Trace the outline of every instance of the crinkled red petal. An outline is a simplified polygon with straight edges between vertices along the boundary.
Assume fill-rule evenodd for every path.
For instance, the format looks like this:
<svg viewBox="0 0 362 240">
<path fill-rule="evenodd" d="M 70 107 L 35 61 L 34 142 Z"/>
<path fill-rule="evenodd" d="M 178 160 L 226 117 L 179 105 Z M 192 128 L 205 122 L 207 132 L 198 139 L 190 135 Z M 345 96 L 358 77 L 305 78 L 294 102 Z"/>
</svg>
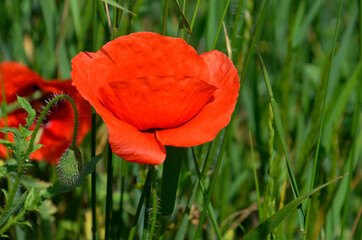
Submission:
<svg viewBox="0 0 362 240">
<path fill-rule="evenodd" d="M 208 83 L 216 87 L 216 90 L 213 95 L 214 99 L 204 106 L 202 110 L 192 119 L 190 121 L 179 127 L 171 129 L 167 129 L 156 131 L 156 138 L 164 145 L 180 146 L 185 147 L 202 144 L 214 139 L 219 131 L 229 123 L 233 111 L 237 100 L 239 88 L 240 88 L 238 73 L 232 62 L 223 53 L 216 51 L 211 51 L 201 55 L 208 67 L 210 73 L 210 77 Z"/>
<path fill-rule="evenodd" d="M 120 37 L 106 44 L 96 53 L 92 55 L 93 59 L 91 66 L 89 66 L 89 84 L 95 94 L 98 89 L 109 82 L 130 80 L 152 76 L 156 76 L 163 77 L 167 76 L 186 77 L 203 80 L 207 80 L 209 75 L 207 67 L 202 59 L 192 47 L 187 44 L 184 40 L 177 38 L 165 37 L 156 33 L 144 32 L 140 32 Z"/>
<path fill-rule="evenodd" d="M 91 79 L 89 76 L 88 70 L 92 64 L 92 54 L 80 53 L 72 60 L 72 65 L 73 69 L 71 73 L 73 81 L 73 84 L 84 98 L 90 102 L 100 116 L 101 116 L 108 128 L 109 134 L 109 141 L 113 152 L 127 161 L 148 164 L 161 164 L 164 160 L 166 155 L 165 148 L 156 139 L 154 133 L 147 133 L 138 131 L 136 128 L 118 118 L 103 105 L 96 94 L 90 87 L 89 81 L 96 81 L 95 79 Z"/>
<path fill-rule="evenodd" d="M 144 78 L 139 78 L 128 81 L 112 82 L 105 86 L 100 88 L 99 91 L 103 105 L 120 119 L 130 124 L 139 130 L 146 130 L 172 128 L 178 127 L 193 118 L 211 98 L 216 88 L 200 80 L 188 77 L 168 77 L 151 76 Z"/>
</svg>

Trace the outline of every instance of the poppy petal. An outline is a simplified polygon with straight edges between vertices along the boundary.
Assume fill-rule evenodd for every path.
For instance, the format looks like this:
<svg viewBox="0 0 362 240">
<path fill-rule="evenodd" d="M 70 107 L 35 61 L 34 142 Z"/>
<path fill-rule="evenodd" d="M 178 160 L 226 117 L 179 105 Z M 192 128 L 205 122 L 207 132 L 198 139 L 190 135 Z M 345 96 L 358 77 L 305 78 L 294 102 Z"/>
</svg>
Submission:
<svg viewBox="0 0 362 240">
<path fill-rule="evenodd" d="M 83 53 L 79 53 L 72 61 L 73 69 L 71 73 L 73 81 L 73 84 L 84 98 L 89 101 L 102 118 L 107 126 L 109 133 L 109 141 L 113 152 L 127 161 L 146 164 L 161 164 L 164 160 L 166 155 L 165 148 L 156 139 L 154 133 L 144 133 L 139 131 L 134 127 L 119 119 L 111 112 L 101 103 L 88 84 L 88 74 L 87 70 L 92 61 L 92 56 Z"/>
<path fill-rule="evenodd" d="M 102 117 L 108 128 L 109 134 L 109 142 L 111 146 L 113 152 L 127 161 L 144 164 L 149 164 L 154 165 L 161 164 L 165 160 L 166 156 L 166 151 L 164 146 L 159 143 L 155 137 L 155 133 L 144 133 L 140 132 L 136 129 L 130 125 L 122 121 L 118 120 L 114 118 L 110 119 L 106 117 Z"/>
<path fill-rule="evenodd" d="M 146 78 L 138 78 L 131 81 L 111 82 L 105 87 L 101 87 L 99 92 L 104 106 L 117 116 L 120 119 L 130 124 L 139 130 L 145 130 L 171 128 L 177 127 L 192 119 L 210 99 L 216 88 L 200 80 L 188 77 L 167 77 L 151 76 Z"/>
<path fill-rule="evenodd" d="M 156 137 L 163 145 L 181 146 L 186 147 L 205 143 L 214 139 L 219 131 L 229 123 L 238 95 L 240 85 L 237 71 L 230 59 L 229 59 L 222 53 L 218 51 L 211 51 L 201 55 L 208 67 L 210 75 L 208 83 L 216 87 L 217 88 L 213 95 L 214 96 L 214 100 L 205 105 L 203 109 L 192 119 L 188 122 L 181 126 L 176 128 L 156 131 Z"/>
<path fill-rule="evenodd" d="M 94 92 L 97 92 L 100 87 L 104 86 L 107 82 L 131 80 L 138 78 L 143 78 L 151 76 L 188 76 L 188 77 L 202 80 L 207 79 L 209 75 L 206 64 L 196 51 L 183 40 L 178 38 L 165 37 L 156 33 L 142 32 L 120 37 L 106 44 L 97 52 L 93 58 L 92 64 L 89 68 L 89 79 L 90 85 Z"/>
<path fill-rule="evenodd" d="M 13 62 L 4 62 L 0 64 L 1 72 L 1 78 L 4 79 L 4 83 L 6 99 L 9 103 L 14 101 L 17 99 L 17 95 L 22 96 L 26 96 L 34 92 L 37 88 L 37 84 L 42 81 L 42 78 L 37 74 L 25 66 L 19 63 Z M 0 102 L 2 102 L 2 96 L 0 93 Z"/>
</svg>

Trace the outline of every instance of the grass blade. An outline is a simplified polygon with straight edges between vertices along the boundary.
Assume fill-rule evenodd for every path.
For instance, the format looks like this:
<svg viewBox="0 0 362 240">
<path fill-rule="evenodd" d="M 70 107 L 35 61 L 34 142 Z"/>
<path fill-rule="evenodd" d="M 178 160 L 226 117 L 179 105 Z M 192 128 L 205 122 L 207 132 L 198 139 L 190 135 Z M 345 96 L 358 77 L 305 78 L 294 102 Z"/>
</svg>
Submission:
<svg viewBox="0 0 362 240">
<path fill-rule="evenodd" d="M 118 3 L 113 0 L 100 0 L 111 5 L 114 7 L 118 8 L 131 14 L 135 16 L 137 16 L 136 14 L 130 11 L 122 6 Z"/>
<path fill-rule="evenodd" d="M 329 78 L 331 70 L 331 65 L 332 65 L 335 53 L 337 39 L 342 8 L 343 4 L 343 0 L 341 0 L 340 3 L 339 7 L 339 11 L 334 34 L 333 44 L 331 52 L 331 56 L 330 63 L 328 67 L 327 76 L 327 82 L 325 90 L 326 95 L 325 93 L 323 100 L 322 107 L 322 113 L 320 121 L 320 125 L 319 130 L 317 143 L 315 156 L 313 169 L 313 173 L 311 182 L 310 189 L 313 189 L 314 187 L 318 166 L 318 159 L 321 142 L 323 128 L 325 115 L 325 105 L 329 80 Z M 305 220 L 306 232 L 307 232 L 309 218 L 309 214 L 311 205 L 311 199 L 309 199 L 306 211 L 306 216 Z"/>
<path fill-rule="evenodd" d="M 195 151 L 193 147 L 191 147 L 193 159 L 195 166 L 196 171 L 200 186 L 201 187 L 204 198 L 206 199 L 207 197 L 206 187 L 201 175 L 201 172 L 198 163 Z M 208 212 L 212 223 L 213 227 L 218 238 L 218 239 L 222 239 L 222 238 L 215 216 L 211 203 L 209 203 L 207 207 L 208 208 Z"/>
<path fill-rule="evenodd" d="M 258 46 L 255 46 L 259 60 L 267 90 L 270 98 L 270 102 L 272 107 L 275 123 L 282 145 L 286 159 L 288 173 L 293 193 L 295 199 L 299 198 L 299 191 L 295 178 L 290 158 L 288 147 L 286 142 L 286 138 L 284 132 L 280 115 L 278 110 L 278 106 L 276 101 L 275 101 L 267 72 L 261 55 L 257 47 Z M 300 206 L 298 209 L 301 229 L 302 233 L 304 230 L 304 220 L 305 222 L 303 210 Z"/>
<path fill-rule="evenodd" d="M 324 184 L 316 188 L 304 195 L 292 201 L 286 205 L 272 216 L 252 230 L 245 236 L 241 239 L 244 240 L 258 240 L 266 238 L 284 219 L 292 213 L 292 211 L 296 209 L 303 201 L 323 188 L 333 183 L 347 175 L 348 174 L 346 174 Z"/>
<path fill-rule="evenodd" d="M 230 0 L 228 0 L 225 6 L 224 11 L 222 16 L 222 20 L 221 18 L 217 33 L 216 34 L 215 39 L 213 44 L 212 49 L 215 49 L 217 42 L 221 29 L 222 28 L 226 13 L 228 9 L 230 2 Z"/>
</svg>

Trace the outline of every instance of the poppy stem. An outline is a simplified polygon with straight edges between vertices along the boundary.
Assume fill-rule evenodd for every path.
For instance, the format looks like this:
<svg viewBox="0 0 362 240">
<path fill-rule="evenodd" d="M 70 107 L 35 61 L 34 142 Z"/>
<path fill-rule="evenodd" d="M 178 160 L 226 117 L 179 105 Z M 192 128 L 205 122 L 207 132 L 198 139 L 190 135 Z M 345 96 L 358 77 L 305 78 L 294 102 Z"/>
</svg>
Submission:
<svg viewBox="0 0 362 240">
<path fill-rule="evenodd" d="M 129 234 L 128 240 L 132 240 L 134 237 L 137 225 L 141 211 L 143 204 L 144 200 L 145 202 L 146 195 L 148 188 L 146 187 L 150 184 L 151 178 L 151 171 L 149 170 L 145 181 L 143 190 L 141 194 L 140 199 L 138 203 L 136 213 L 132 227 Z"/>
<path fill-rule="evenodd" d="M 152 165 L 150 168 L 151 172 L 152 196 L 152 218 L 151 227 L 148 235 L 148 239 L 153 239 L 153 235 L 156 225 L 158 208 L 157 205 L 157 200 L 156 181 L 156 174 L 155 167 Z"/>
<path fill-rule="evenodd" d="M 112 200 L 113 196 L 112 191 L 113 175 L 112 156 L 112 151 L 110 145 L 108 145 L 108 149 L 107 166 L 107 176 L 106 195 L 106 204 L 105 223 L 105 240 L 106 240 L 110 238 L 109 234 L 111 226 L 110 225 L 110 221 L 112 209 L 112 204 L 113 206 Z"/>
<path fill-rule="evenodd" d="M 42 121 L 52 106 L 54 104 L 60 100 L 65 99 L 69 101 L 73 109 L 74 115 L 74 128 L 72 142 L 70 148 L 74 149 L 76 146 L 76 142 L 78 130 L 78 111 L 75 103 L 73 99 L 69 96 L 64 94 L 60 94 L 52 99 L 45 107 L 42 112 L 39 118 L 35 127 L 32 135 L 26 152 L 26 156 L 29 156 L 33 148 L 35 138 L 42 122 Z"/>
<path fill-rule="evenodd" d="M 152 207 L 150 201 L 151 194 L 152 188 L 152 174 L 153 176 L 152 170 L 152 166 L 150 165 L 148 166 L 149 170 L 148 175 L 150 175 L 150 180 L 145 182 L 145 189 L 146 193 L 145 200 L 144 222 L 142 240 L 144 240 L 148 239 L 149 235 L 149 209 L 153 208 Z"/>
</svg>

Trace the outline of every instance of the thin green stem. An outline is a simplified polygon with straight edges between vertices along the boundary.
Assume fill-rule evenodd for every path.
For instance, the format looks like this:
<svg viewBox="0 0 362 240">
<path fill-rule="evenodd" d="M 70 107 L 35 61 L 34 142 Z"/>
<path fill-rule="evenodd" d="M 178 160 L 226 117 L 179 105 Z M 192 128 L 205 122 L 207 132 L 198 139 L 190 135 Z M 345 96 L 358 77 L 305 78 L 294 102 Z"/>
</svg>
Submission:
<svg viewBox="0 0 362 240">
<path fill-rule="evenodd" d="M 208 191 L 208 194 L 204 204 L 204 206 L 208 206 L 210 202 L 213 190 L 215 186 L 218 173 L 220 169 L 224 151 L 225 151 L 227 140 L 231 130 L 231 123 L 233 119 L 232 117 L 231 120 L 229 124 L 226 128 L 226 131 L 223 140 L 220 150 L 217 160 L 215 168 Z M 208 209 L 207 207 L 204 207 L 202 214 L 200 218 L 198 227 L 195 234 L 194 239 L 199 239 L 204 221 L 206 216 L 206 213 Z"/>
<path fill-rule="evenodd" d="M 242 74 L 240 80 L 241 85 L 240 90 L 240 92 L 242 87 L 245 79 L 246 73 L 247 70 L 250 62 L 251 56 L 253 55 L 254 51 L 254 47 L 260 36 L 261 28 L 263 24 L 265 19 L 266 13 L 270 0 L 266 0 L 260 17 L 258 22 L 254 36 L 250 45 L 246 60 L 243 69 Z"/>
<path fill-rule="evenodd" d="M 113 7 L 113 21 L 112 25 L 113 25 L 112 39 L 115 39 L 118 35 L 118 31 L 122 14 L 123 14 L 123 10 L 120 8 Z M 120 0 L 118 1 L 121 6 L 125 5 L 123 0 Z"/>
<path fill-rule="evenodd" d="M 164 12 L 163 17 L 162 33 L 162 35 L 166 35 L 167 25 L 168 10 L 169 0 L 165 0 Z"/>
<path fill-rule="evenodd" d="M 225 18 L 227 11 L 228 8 L 230 3 L 230 0 L 228 0 L 225 6 L 221 21 L 220 22 L 218 30 L 216 35 L 215 38 L 212 48 L 213 49 L 215 49 L 219 35 L 221 31 L 223 24 L 223 22 Z"/>
<path fill-rule="evenodd" d="M 253 166 L 253 170 L 255 185 L 257 193 L 257 197 L 258 209 L 259 219 L 262 220 L 263 220 L 262 208 L 261 203 L 260 191 L 257 174 L 255 161 L 254 150 L 253 145 L 251 132 L 249 130 L 249 138 L 251 151 L 252 157 Z"/>
<path fill-rule="evenodd" d="M 14 224 L 19 222 L 24 216 L 26 212 L 26 210 L 24 207 L 23 210 L 17 215 L 13 218 L 10 219 L 0 230 L 0 234 L 2 234 Z"/>
<path fill-rule="evenodd" d="M 185 238 L 185 235 L 187 227 L 189 220 L 189 215 L 191 210 L 191 206 L 194 201 L 194 199 L 197 194 L 198 190 L 198 186 L 200 186 L 198 179 L 195 179 L 195 180 L 192 185 L 192 191 L 189 198 L 188 199 L 186 204 L 185 209 L 181 222 L 179 229 L 175 237 L 176 240 L 181 240 Z M 213 141 L 209 143 L 208 150 L 207 154 L 203 161 L 202 166 L 203 166 L 207 165 L 205 163 L 207 158 L 210 153 L 211 145 L 214 141 Z"/>
<path fill-rule="evenodd" d="M 330 64 L 329 62 L 328 69 L 326 79 L 326 85 L 324 91 L 325 92 L 322 103 L 322 109 L 319 130 L 317 143 L 315 156 L 313 170 L 311 183 L 309 187 L 310 191 L 314 188 L 315 184 L 318 167 L 318 160 L 321 140 L 323 129 L 325 114 L 325 109 L 327 93 L 329 82 L 329 78 L 331 70 L 331 66 L 333 62 L 335 53 L 336 45 L 338 34 L 339 26 L 341 15 L 343 3 L 343 0 L 340 0 L 338 16 L 335 29 L 333 43 L 331 53 Z M 307 232 L 309 220 L 310 211 L 311 203 L 311 197 L 308 198 L 308 203 L 306 211 L 305 226 L 306 233 Z M 306 235 L 305 234 L 304 239 L 306 239 Z"/>
<path fill-rule="evenodd" d="M 204 197 L 206 200 L 207 196 L 206 187 L 201 175 L 201 174 L 195 151 L 193 147 L 191 147 L 193 159 L 193 161 L 195 165 L 196 172 L 199 179 L 199 183 Z M 211 202 L 209 202 L 208 207 L 207 205 L 209 216 L 218 239 L 222 239 L 222 237 L 217 223 L 213 209 Z"/>
<path fill-rule="evenodd" d="M 61 99 L 65 99 L 69 101 L 73 109 L 74 115 L 74 125 L 73 136 L 70 148 L 74 148 L 76 147 L 76 143 L 78 128 L 78 111 L 75 103 L 73 99 L 69 96 L 64 94 L 60 94 L 52 99 L 46 106 L 43 110 L 35 127 L 29 143 L 29 145 L 26 152 L 26 156 L 28 156 L 31 152 L 36 136 L 41 124 L 42 124 L 42 121 L 47 113 L 54 103 L 55 103 Z"/>
<path fill-rule="evenodd" d="M 152 192 L 152 217 L 150 230 L 148 235 L 148 239 L 152 239 L 153 237 L 154 231 L 156 226 L 157 216 L 158 207 L 157 206 L 157 199 L 156 180 L 156 174 L 155 167 L 153 166 L 151 166 L 151 172 Z"/>
<path fill-rule="evenodd" d="M 127 163 L 126 161 L 122 161 L 121 164 L 121 185 L 120 192 L 121 196 L 120 199 L 118 221 L 116 220 L 118 223 L 117 232 L 116 236 L 118 240 L 119 239 L 121 234 L 122 234 L 124 228 L 124 224 L 122 216 L 123 210 L 124 195 L 125 183 L 125 177 L 127 170 Z"/>
<path fill-rule="evenodd" d="M 149 173 L 151 177 L 150 176 L 150 181 L 146 181 L 145 186 L 146 191 L 145 202 L 144 220 L 143 229 L 143 234 L 142 239 L 145 240 L 148 238 L 149 228 L 149 213 L 148 209 L 152 208 L 151 207 L 150 199 L 152 190 L 152 167 L 154 167 L 150 165 L 148 166 L 149 170 Z"/>
<path fill-rule="evenodd" d="M 200 3 L 200 0 L 198 0 L 193 14 L 192 20 L 190 26 L 190 28 L 191 32 L 192 32 L 194 24 L 195 23 L 196 17 Z M 186 43 L 187 42 L 188 42 L 190 38 L 191 34 L 190 33 L 187 37 Z"/>
<path fill-rule="evenodd" d="M 112 236 L 109 236 L 110 229 L 112 206 L 113 205 L 112 198 L 112 191 L 113 175 L 112 156 L 113 156 L 112 151 L 110 145 L 108 145 L 107 167 L 107 174 L 106 193 L 106 198 L 105 227 L 105 240 L 107 240 Z"/>
<path fill-rule="evenodd" d="M 196 5 L 192 19 L 190 26 L 191 31 L 192 31 L 196 18 L 196 17 L 200 3 L 200 0 L 198 0 Z"/>
<path fill-rule="evenodd" d="M 138 203 L 135 217 L 128 239 L 128 240 L 132 240 L 134 237 L 137 225 L 142 208 L 143 204 L 145 200 L 148 189 L 148 185 L 150 184 L 152 175 L 151 171 L 149 170 L 145 181 L 143 191 L 142 191 L 140 199 Z"/>
<path fill-rule="evenodd" d="M 276 101 L 274 98 L 272 89 L 270 83 L 268 74 L 264 63 L 261 55 L 256 45 L 255 47 L 258 57 L 264 80 L 270 100 L 271 105 L 274 117 L 274 120 L 279 137 L 281 141 L 284 152 L 286 159 L 287 169 L 294 197 L 296 199 L 300 197 L 299 191 L 293 170 L 290 158 L 289 150 L 287 145 L 281 118 L 278 110 L 278 106 Z M 300 223 L 302 233 L 304 230 L 304 222 L 305 224 L 304 214 L 300 205 L 298 208 L 298 212 Z"/>
</svg>

